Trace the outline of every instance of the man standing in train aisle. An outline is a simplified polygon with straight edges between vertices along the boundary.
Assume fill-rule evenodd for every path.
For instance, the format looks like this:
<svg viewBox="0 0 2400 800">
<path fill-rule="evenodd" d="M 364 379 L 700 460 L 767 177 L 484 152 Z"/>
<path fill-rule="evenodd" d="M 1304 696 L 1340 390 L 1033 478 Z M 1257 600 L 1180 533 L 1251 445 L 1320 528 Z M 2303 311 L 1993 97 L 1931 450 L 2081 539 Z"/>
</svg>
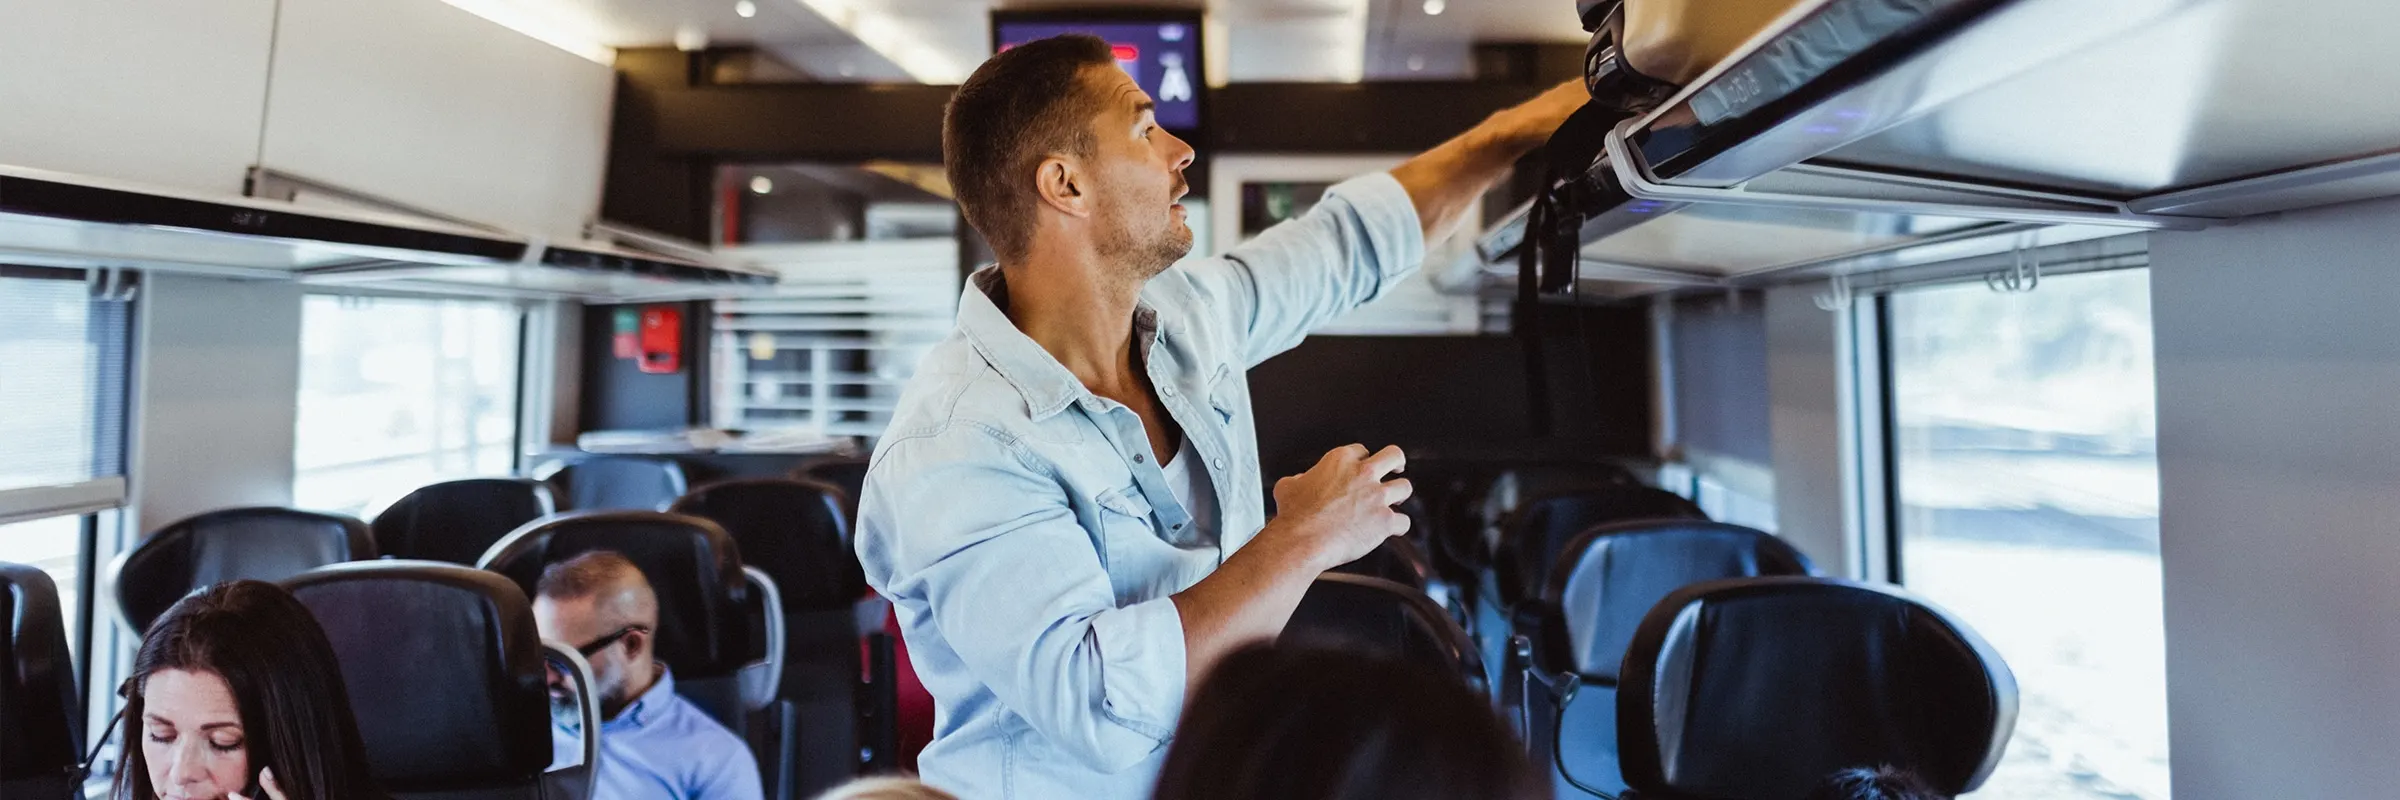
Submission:
<svg viewBox="0 0 2400 800">
<path fill-rule="evenodd" d="M 1586 101 L 1581 85 L 1560 86 L 1396 167 L 1337 184 L 1314 209 L 1221 256 L 1171 268 L 1193 245 L 1180 205 L 1193 149 L 1155 124 L 1152 103 L 1096 37 L 1065 36 L 1019 45 L 983 63 L 951 99 L 942 133 L 948 174 L 967 220 L 990 241 L 1001 263 L 972 275 L 953 332 L 918 365 L 865 478 L 856 545 L 870 584 L 895 603 L 916 670 L 938 705 L 936 735 L 919 760 L 925 780 L 965 798 L 1111 800 L 1147 797 L 1189 689 L 1223 653 L 1278 634 L 1315 577 L 1407 529 L 1391 506 L 1410 494 L 1400 450 L 1345 446 L 1273 488 L 1281 515 L 1265 520 L 1245 370 L 1299 343 L 1310 329 L 1370 300 L 1420 266 L 1427 240 L 1455 227 L 1472 201 Z"/>
</svg>

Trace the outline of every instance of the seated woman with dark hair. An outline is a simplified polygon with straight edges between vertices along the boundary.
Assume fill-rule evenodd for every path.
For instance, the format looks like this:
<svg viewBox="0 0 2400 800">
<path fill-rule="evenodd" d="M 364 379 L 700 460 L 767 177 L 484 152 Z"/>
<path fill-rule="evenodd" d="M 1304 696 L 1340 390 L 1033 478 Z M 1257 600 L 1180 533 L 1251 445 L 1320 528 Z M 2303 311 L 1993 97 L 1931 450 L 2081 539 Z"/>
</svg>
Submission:
<svg viewBox="0 0 2400 800">
<path fill-rule="evenodd" d="M 1939 793 L 1929 787 L 1913 772 L 1886 766 L 1878 769 L 1859 768 L 1845 769 L 1825 778 L 1806 800 L 1952 800 L 1947 796 Z"/>
<path fill-rule="evenodd" d="M 1348 651 L 1259 645 L 1226 656 L 1203 682 L 1187 706 L 1166 759 L 1153 800 L 1445 800 L 1548 800 L 1549 787 L 1535 776 L 1519 745 L 1484 699 L 1455 678 L 1412 665 Z"/>
<path fill-rule="evenodd" d="M 286 591 L 272 583 L 244 580 L 215 585 L 180 600 L 151 626 L 136 656 L 132 675 L 119 691 L 125 698 L 120 766 L 112 796 L 118 800 L 359 800 L 382 796 L 371 780 L 366 754 L 331 644 L 312 614 Z"/>
</svg>

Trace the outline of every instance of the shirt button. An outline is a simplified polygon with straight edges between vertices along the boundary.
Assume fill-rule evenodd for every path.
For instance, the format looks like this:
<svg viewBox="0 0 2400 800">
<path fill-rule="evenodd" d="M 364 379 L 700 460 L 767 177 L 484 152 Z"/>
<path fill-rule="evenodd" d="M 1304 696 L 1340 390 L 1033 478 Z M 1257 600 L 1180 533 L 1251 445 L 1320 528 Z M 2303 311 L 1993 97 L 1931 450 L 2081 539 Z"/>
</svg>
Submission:
<svg viewBox="0 0 2400 800">
<path fill-rule="evenodd" d="M 1175 394 L 1173 387 L 1170 385 L 1165 385 L 1160 387 L 1160 391 L 1163 396 L 1171 397 Z"/>
<path fill-rule="evenodd" d="M 1146 456 L 1141 454 L 1136 454 L 1133 458 L 1134 462 L 1138 464 L 1146 463 Z"/>
<path fill-rule="evenodd" d="M 1213 465 L 1218 469 L 1221 470 L 1225 468 L 1225 464 L 1224 460 L 1220 458 L 1213 461 Z"/>
</svg>

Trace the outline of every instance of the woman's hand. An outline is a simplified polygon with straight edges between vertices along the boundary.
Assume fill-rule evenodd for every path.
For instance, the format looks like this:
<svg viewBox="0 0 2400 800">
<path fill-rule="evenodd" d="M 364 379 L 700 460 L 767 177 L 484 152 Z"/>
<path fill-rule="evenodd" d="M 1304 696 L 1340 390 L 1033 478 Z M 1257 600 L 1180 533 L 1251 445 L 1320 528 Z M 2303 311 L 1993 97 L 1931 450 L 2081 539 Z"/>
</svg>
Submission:
<svg viewBox="0 0 2400 800">
<path fill-rule="evenodd" d="M 270 768 L 262 768 L 259 775 L 259 784 L 263 797 L 254 798 L 246 797 L 237 793 L 229 794 L 229 800 L 288 800 L 275 779 Z"/>
</svg>

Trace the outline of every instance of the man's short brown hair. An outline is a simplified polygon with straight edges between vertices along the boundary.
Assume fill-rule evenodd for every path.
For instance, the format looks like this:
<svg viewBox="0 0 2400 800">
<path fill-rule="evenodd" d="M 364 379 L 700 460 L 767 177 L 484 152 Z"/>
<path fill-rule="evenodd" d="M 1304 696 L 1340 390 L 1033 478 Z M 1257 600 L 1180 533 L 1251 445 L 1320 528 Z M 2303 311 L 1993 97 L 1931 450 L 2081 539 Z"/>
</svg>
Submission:
<svg viewBox="0 0 2400 800">
<path fill-rule="evenodd" d="M 1021 258 L 1031 249 L 1034 217 L 1033 170 L 1042 158 L 1057 153 L 1088 157 L 1096 145 L 1089 123 L 1099 104 L 1082 83 L 1085 68 L 1115 64 L 1111 48 L 1103 39 L 1083 34 L 1068 34 L 1017 45 L 985 61 L 952 96 L 944 113 L 943 142 L 946 171 L 964 215 L 1003 259 Z"/>
</svg>

